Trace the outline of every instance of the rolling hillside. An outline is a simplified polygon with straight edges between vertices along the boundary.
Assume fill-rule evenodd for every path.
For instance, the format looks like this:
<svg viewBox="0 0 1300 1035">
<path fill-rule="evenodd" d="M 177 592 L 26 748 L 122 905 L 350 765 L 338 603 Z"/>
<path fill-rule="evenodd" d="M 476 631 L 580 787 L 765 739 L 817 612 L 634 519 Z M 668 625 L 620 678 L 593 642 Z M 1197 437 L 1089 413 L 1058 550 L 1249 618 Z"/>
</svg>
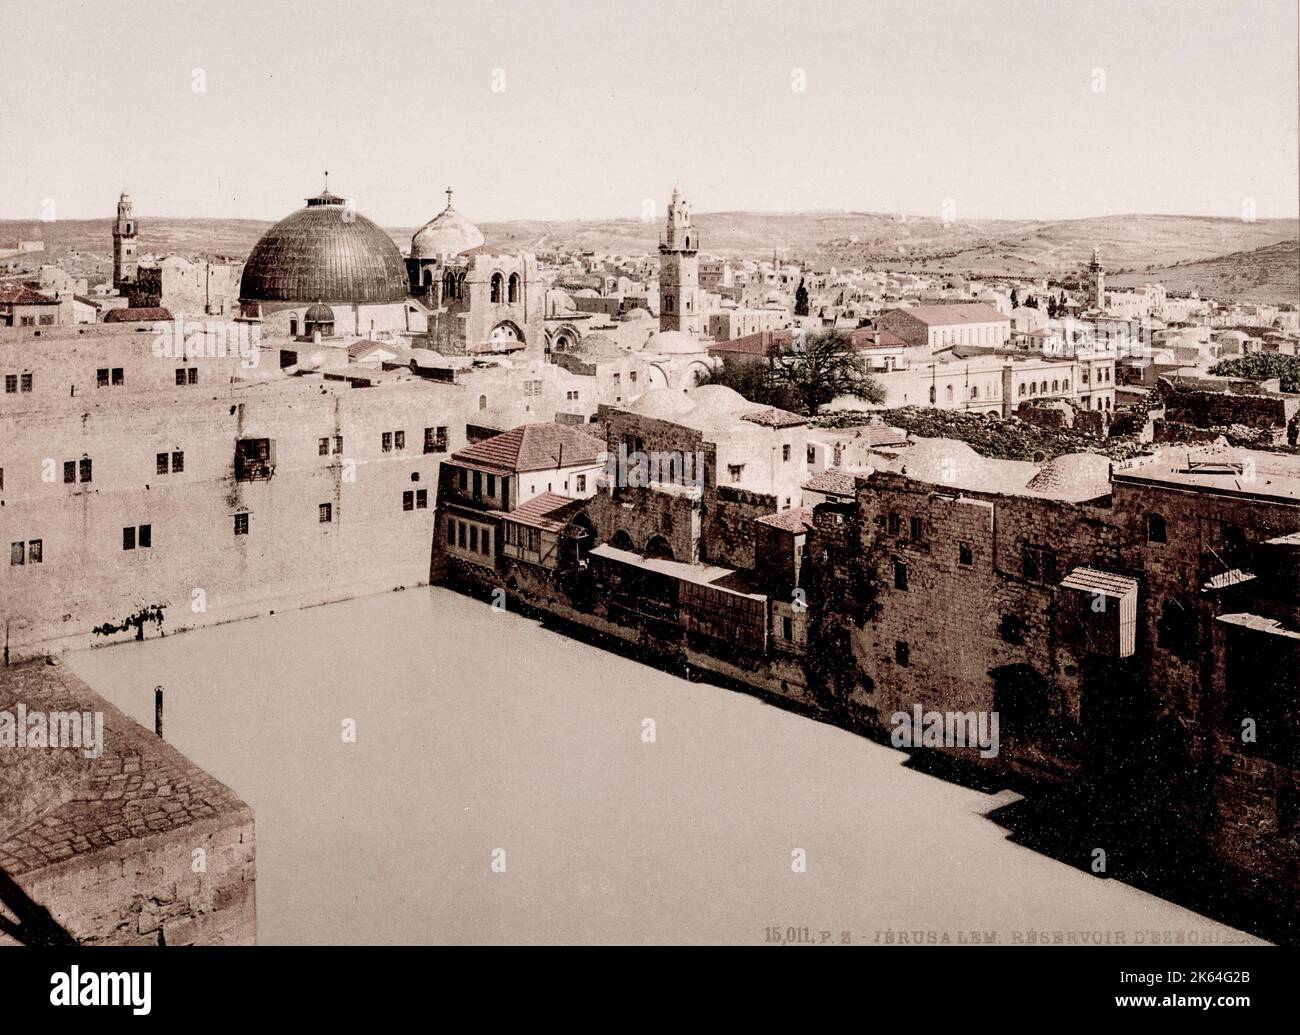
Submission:
<svg viewBox="0 0 1300 1035">
<path fill-rule="evenodd" d="M 1035 276 L 1077 270 L 1098 246 L 1111 272 L 1136 271 L 1138 283 L 1157 277 L 1172 288 L 1198 282 L 1221 296 L 1240 290 L 1253 299 L 1294 300 L 1300 277 L 1300 227 L 1295 220 L 1244 221 L 1225 218 L 1137 215 L 1058 221 L 972 220 L 945 225 L 940 219 L 851 212 L 772 213 L 724 212 L 695 215 L 706 253 L 737 257 L 779 256 L 816 265 L 869 265 L 999 275 Z M 544 251 L 565 247 L 625 254 L 653 254 L 660 226 L 635 220 L 515 221 L 481 224 L 490 244 L 514 249 Z M 140 213 L 140 252 L 244 257 L 269 223 L 263 221 L 157 218 Z M 80 253 L 74 264 L 90 274 L 105 272 L 111 259 L 111 222 L 104 220 L 55 222 L 0 221 L 0 246 L 20 238 L 46 241 L 45 262 Z M 398 247 L 406 248 L 414 228 L 388 228 Z M 1117 285 L 1130 279 L 1113 277 Z"/>
</svg>

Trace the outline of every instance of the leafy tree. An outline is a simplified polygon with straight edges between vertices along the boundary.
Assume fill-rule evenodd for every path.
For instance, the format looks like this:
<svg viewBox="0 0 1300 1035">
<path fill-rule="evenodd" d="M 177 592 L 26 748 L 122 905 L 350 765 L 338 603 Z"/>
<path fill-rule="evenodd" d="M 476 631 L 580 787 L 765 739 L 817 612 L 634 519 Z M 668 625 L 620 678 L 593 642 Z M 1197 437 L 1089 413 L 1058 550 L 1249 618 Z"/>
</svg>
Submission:
<svg viewBox="0 0 1300 1035">
<path fill-rule="evenodd" d="M 795 294 L 795 303 L 794 314 L 797 316 L 805 316 L 809 315 L 809 295 L 804 280 L 801 276 L 800 282 Z"/>
<path fill-rule="evenodd" d="M 832 329 L 828 331 L 810 333 L 795 341 L 791 348 L 774 356 L 772 360 L 772 374 L 776 384 L 786 388 L 800 401 L 802 413 L 815 416 L 823 406 L 840 396 L 850 395 L 872 404 L 884 403 L 885 389 L 870 375 L 864 356 L 853 345 L 850 337 L 841 330 Z"/>
<path fill-rule="evenodd" d="M 761 360 L 726 364 L 709 374 L 697 378 L 697 384 L 723 384 L 753 402 L 814 416 L 820 408 L 840 396 L 851 395 L 875 405 L 885 401 L 884 388 L 870 375 L 865 359 L 842 330 L 808 333 L 785 350 Z"/>
</svg>

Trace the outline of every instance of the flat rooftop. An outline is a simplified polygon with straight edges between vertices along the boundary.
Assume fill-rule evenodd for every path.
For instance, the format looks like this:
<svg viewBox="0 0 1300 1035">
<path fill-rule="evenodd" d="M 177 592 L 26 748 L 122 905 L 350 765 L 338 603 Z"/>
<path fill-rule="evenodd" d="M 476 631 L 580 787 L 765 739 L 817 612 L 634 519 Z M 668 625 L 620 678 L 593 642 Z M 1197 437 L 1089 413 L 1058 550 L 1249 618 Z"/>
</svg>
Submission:
<svg viewBox="0 0 1300 1035">
<path fill-rule="evenodd" d="M 1189 446 L 1163 448 L 1154 456 L 1124 468 L 1116 468 L 1113 478 L 1116 484 L 1150 484 L 1191 491 L 1208 492 L 1300 504 L 1300 455 L 1231 448 Z"/>
</svg>

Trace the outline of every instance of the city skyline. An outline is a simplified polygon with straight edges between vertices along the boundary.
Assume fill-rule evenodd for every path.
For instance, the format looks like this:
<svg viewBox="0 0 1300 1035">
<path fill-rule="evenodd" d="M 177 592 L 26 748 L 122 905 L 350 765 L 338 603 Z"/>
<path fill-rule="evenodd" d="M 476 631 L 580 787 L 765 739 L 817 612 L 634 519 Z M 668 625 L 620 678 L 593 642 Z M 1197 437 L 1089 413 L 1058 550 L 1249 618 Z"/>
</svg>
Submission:
<svg viewBox="0 0 1300 1035">
<path fill-rule="evenodd" d="M 408 12 L 393 6 L 321 4 L 310 19 L 283 2 L 232 13 L 183 4 L 160 12 L 132 3 L 103 12 L 56 4 L 7 14 L 17 37 L 59 38 L 61 49 L 16 48 L 9 82 L 41 96 L 40 104 L 7 103 L 0 118 L 9 139 L 41 141 L 0 169 L 1 219 L 38 219 L 52 200 L 56 219 L 103 218 L 107 198 L 126 188 L 154 217 L 274 220 L 321 186 L 322 174 L 382 226 L 417 226 L 445 205 L 444 188 L 456 188 L 456 207 L 482 221 L 641 218 L 644 202 L 679 182 L 698 211 L 854 211 L 940 218 L 948 201 L 957 219 L 1070 219 L 1142 213 L 1237 218 L 1296 218 L 1295 7 L 1281 2 L 1254 6 L 1247 17 L 1224 3 L 1093 5 L 1085 23 L 1071 10 L 987 3 L 960 20 L 953 4 L 660 6 L 653 16 L 611 5 L 566 4 L 563 23 L 552 6 L 495 0 L 467 7 L 435 5 L 423 34 Z M 406 35 L 413 43 L 405 53 L 390 42 Z M 97 117 L 89 104 L 118 101 Z"/>
</svg>

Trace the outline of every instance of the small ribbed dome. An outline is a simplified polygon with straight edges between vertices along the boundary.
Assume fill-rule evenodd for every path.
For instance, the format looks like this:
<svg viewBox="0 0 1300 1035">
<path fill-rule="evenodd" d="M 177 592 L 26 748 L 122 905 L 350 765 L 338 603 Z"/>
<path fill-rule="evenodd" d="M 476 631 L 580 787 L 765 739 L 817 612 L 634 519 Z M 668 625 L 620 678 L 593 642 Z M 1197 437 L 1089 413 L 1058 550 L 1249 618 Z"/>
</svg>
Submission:
<svg viewBox="0 0 1300 1035">
<path fill-rule="evenodd" d="M 649 417 L 670 420 L 680 417 L 694 410 L 695 404 L 682 389 L 664 388 L 652 389 L 644 393 L 629 407 L 632 411 Z"/>
<path fill-rule="evenodd" d="M 328 306 L 318 302 L 307 309 L 304 315 L 304 322 L 309 323 L 333 323 L 335 318 L 333 310 Z"/>
<path fill-rule="evenodd" d="M 672 330 L 657 332 L 651 335 L 643 347 L 643 351 L 660 354 L 692 354 L 704 351 L 702 343 L 685 332 Z"/>
<path fill-rule="evenodd" d="M 399 249 L 382 229 L 347 205 L 343 198 L 324 192 L 273 226 L 256 243 L 243 270 L 239 298 L 253 302 L 284 302 L 387 303 L 405 300 L 409 282 Z"/>
<path fill-rule="evenodd" d="M 413 235 L 410 253 L 411 259 L 441 259 L 456 255 L 485 243 L 485 237 L 475 224 L 453 209 L 449 203 L 446 208 Z"/>
<path fill-rule="evenodd" d="M 901 454 L 897 462 L 902 470 L 910 478 L 935 484 L 967 484 L 978 477 L 988 463 L 967 444 L 958 440 L 943 438 L 924 438 L 918 440 Z"/>
<path fill-rule="evenodd" d="M 1026 484 L 1028 489 L 1046 494 L 1063 495 L 1089 499 L 1109 493 L 1111 464 L 1107 457 L 1095 453 L 1080 452 L 1059 456 L 1048 463 Z"/>
<path fill-rule="evenodd" d="M 727 415 L 754 410 L 756 405 L 743 397 L 740 393 L 725 385 L 705 384 L 689 390 L 688 395 L 695 404 L 695 415 L 700 416 L 714 416 Z"/>
</svg>

